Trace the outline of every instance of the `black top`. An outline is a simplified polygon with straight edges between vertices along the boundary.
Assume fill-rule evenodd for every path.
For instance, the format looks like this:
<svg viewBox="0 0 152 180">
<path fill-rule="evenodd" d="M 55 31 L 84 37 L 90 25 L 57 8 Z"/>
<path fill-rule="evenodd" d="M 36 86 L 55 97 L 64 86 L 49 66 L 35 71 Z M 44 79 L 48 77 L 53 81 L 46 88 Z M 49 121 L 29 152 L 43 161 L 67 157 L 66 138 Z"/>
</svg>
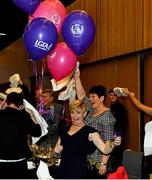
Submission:
<svg viewBox="0 0 152 180">
<path fill-rule="evenodd" d="M 116 135 L 120 135 L 122 137 L 122 141 L 121 145 L 120 145 L 116 147 L 115 148 L 111 154 L 110 157 L 109 163 L 111 167 L 110 171 L 113 172 L 115 172 L 116 171 L 118 167 L 122 165 L 122 161 L 123 153 L 126 147 L 126 138 L 125 138 L 127 122 L 128 120 L 127 113 L 126 109 L 123 104 L 121 104 L 117 99 L 117 101 L 111 104 L 110 108 L 113 114 L 116 119 L 116 123 L 115 124 L 114 129 L 116 133 Z"/>
<path fill-rule="evenodd" d="M 87 155 L 94 152 L 96 148 L 93 143 L 93 142 L 88 140 L 88 137 L 89 133 L 97 132 L 98 131 L 93 128 L 88 126 L 83 126 L 79 131 L 72 135 L 67 134 L 68 128 L 60 130 L 60 134 L 59 134 L 61 139 L 61 143 L 63 146 L 63 150 L 61 154 L 61 162 L 57 173 L 57 177 L 55 178 L 62 178 L 60 179 L 66 178 L 75 179 L 80 178 L 84 178 L 86 177 L 87 169 L 87 164 L 86 159 L 87 161 Z"/>
<path fill-rule="evenodd" d="M 115 127 L 114 125 L 114 130 L 119 133 L 120 133 L 121 136 L 124 136 L 125 134 L 127 122 L 128 120 L 127 113 L 126 109 L 123 104 L 122 105 L 119 101 L 115 101 L 117 102 L 112 103 L 110 107 L 111 110 L 116 120 Z"/>
<path fill-rule="evenodd" d="M 28 135 L 31 135 L 35 137 L 39 137 L 41 134 L 41 129 L 39 124 L 35 124 L 32 120 L 29 114 L 24 110 L 20 111 L 10 107 L 8 107 L 4 110 L 0 110 L 0 141 L 1 145 L 0 150 L 0 159 L 11 160 L 11 159 L 14 160 L 22 158 L 28 158 L 32 155 L 31 154 L 29 147 L 27 143 L 27 139 Z"/>
</svg>

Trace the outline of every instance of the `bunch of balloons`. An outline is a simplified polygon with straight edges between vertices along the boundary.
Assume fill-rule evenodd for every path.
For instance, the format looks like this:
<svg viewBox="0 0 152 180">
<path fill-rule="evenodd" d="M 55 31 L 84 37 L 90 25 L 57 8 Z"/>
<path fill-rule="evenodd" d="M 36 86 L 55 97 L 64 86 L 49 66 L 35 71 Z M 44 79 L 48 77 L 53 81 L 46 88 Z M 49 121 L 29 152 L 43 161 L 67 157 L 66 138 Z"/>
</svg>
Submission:
<svg viewBox="0 0 152 180">
<path fill-rule="evenodd" d="M 45 0 L 41 2 L 41 0 L 12 0 L 16 5 L 27 13 L 29 14 L 29 21 L 24 31 L 24 44 L 27 51 L 30 57 L 34 61 L 38 61 L 42 59 L 42 58 L 46 58 L 47 62 L 48 69 L 52 76 L 57 82 L 63 79 L 73 72 L 76 66 L 77 62 L 77 57 L 83 54 L 89 48 L 93 41 L 95 36 L 95 26 L 93 21 L 90 15 L 83 11 L 79 10 L 71 12 L 68 16 L 65 8 L 62 3 L 58 0 Z M 65 42 L 61 42 L 57 43 L 59 32 L 62 32 L 62 35 Z"/>
</svg>

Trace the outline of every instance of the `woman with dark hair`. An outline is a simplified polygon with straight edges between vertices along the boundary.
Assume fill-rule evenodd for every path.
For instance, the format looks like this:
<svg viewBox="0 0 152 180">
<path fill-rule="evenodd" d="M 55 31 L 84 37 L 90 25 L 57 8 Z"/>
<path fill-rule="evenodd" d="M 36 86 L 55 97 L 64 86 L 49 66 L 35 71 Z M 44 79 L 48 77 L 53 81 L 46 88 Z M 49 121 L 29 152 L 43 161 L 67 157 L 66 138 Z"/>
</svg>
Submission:
<svg viewBox="0 0 152 180">
<path fill-rule="evenodd" d="M 102 85 L 95 85 L 97 86 L 93 86 L 91 89 L 90 87 L 89 94 L 97 94 L 99 97 L 104 96 L 104 98 L 103 103 L 105 101 L 106 97 L 106 88 Z"/>
<path fill-rule="evenodd" d="M 100 133 L 101 138 L 105 141 L 110 140 L 110 142 L 113 138 L 115 119 L 109 108 L 105 106 L 104 102 L 106 97 L 106 89 L 103 85 L 93 86 L 89 91 L 89 98 L 85 95 L 85 91 L 82 85 L 80 78 L 80 72 L 77 72 L 75 79 L 76 89 L 77 93 L 77 97 L 83 101 L 86 105 L 88 107 L 89 111 L 86 117 L 85 122 L 86 125 L 93 127 Z M 108 161 L 110 156 L 102 154 L 97 148 L 96 151 L 88 156 L 88 161 L 90 169 L 88 175 L 90 179 L 95 178 L 107 178 L 107 167 Z"/>
<path fill-rule="evenodd" d="M 20 110 L 20 108 L 23 104 L 23 97 L 21 93 L 19 94 L 15 92 L 11 92 L 11 93 L 7 95 L 7 97 L 6 102 L 7 106 L 4 110 L 0 110 L 1 125 L 0 126 L 0 140 L 1 144 L 0 153 L 0 179 L 27 179 L 28 177 L 27 161 L 26 160 L 32 155 L 28 145 L 27 142 L 28 135 L 34 136 L 35 137 L 39 137 L 41 134 L 41 130 L 40 126 L 36 121 L 32 120 L 29 114 L 24 110 Z"/>
</svg>

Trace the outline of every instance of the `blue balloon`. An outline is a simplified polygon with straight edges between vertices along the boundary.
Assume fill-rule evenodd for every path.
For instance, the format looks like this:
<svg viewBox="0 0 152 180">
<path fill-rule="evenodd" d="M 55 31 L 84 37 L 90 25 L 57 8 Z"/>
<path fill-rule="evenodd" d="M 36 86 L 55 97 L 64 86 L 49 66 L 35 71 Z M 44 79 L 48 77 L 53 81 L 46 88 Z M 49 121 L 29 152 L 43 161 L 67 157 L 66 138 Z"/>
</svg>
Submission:
<svg viewBox="0 0 152 180">
<path fill-rule="evenodd" d="M 93 41 L 95 36 L 95 25 L 90 15 L 89 16 L 86 12 L 78 10 L 71 13 L 65 18 L 62 29 L 62 35 L 64 40 L 67 44 L 77 55 L 81 55 L 89 48 Z"/>
<path fill-rule="evenodd" d="M 29 14 L 33 14 L 36 9 L 39 5 L 41 1 L 42 0 L 13 0 L 13 1 L 15 4 L 17 6 L 24 11 Z"/>
<path fill-rule="evenodd" d="M 57 30 L 54 24 L 50 21 L 44 18 L 35 18 L 32 22 L 25 27 L 24 34 L 24 44 L 32 60 L 36 61 L 47 56 L 49 52 L 51 52 L 54 48 L 57 42 L 58 36 Z"/>
</svg>

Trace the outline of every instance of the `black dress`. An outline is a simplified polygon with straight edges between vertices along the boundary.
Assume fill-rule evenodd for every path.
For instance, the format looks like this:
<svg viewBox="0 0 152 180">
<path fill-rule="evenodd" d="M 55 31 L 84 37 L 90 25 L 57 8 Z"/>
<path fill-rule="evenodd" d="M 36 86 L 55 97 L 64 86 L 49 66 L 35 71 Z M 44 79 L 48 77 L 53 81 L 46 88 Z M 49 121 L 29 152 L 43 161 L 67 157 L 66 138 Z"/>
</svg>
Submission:
<svg viewBox="0 0 152 180">
<path fill-rule="evenodd" d="M 61 154 L 61 162 L 55 178 L 66 179 L 68 178 L 73 179 L 86 178 L 87 168 L 87 155 L 94 152 L 96 148 L 92 141 L 89 141 L 88 138 L 89 133 L 92 133 L 97 131 L 93 128 L 88 126 L 83 126 L 79 131 L 72 135 L 70 135 L 67 133 L 68 129 L 67 128 L 63 130 L 63 128 L 60 132 L 61 143 L 63 146 L 63 150 Z"/>
</svg>

